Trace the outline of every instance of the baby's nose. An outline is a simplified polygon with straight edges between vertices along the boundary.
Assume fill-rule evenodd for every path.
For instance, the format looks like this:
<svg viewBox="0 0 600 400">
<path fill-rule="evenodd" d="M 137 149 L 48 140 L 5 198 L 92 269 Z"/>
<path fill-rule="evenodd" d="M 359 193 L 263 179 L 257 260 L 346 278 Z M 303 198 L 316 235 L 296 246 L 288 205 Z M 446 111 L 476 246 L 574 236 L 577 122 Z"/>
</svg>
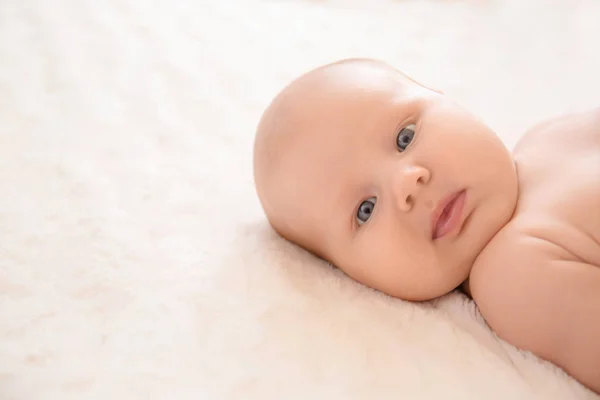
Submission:
<svg viewBox="0 0 600 400">
<path fill-rule="evenodd" d="M 410 211 L 418 197 L 421 189 L 425 185 L 430 181 L 431 175 L 430 171 L 424 167 L 416 165 L 407 165 L 400 168 L 395 175 L 395 180 L 393 183 L 393 188 L 398 206 L 402 211 Z"/>
</svg>

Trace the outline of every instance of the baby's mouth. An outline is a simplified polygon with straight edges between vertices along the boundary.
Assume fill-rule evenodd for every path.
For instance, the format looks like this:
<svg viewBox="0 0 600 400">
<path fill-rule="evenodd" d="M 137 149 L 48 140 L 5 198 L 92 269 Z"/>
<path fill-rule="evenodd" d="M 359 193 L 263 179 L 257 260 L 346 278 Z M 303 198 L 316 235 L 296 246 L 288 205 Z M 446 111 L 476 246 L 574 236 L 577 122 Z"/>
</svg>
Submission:
<svg viewBox="0 0 600 400">
<path fill-rule="evenodd" d="M 432 240 L 435 240 L 445 236 L 450 233 L 456 231 L 462 221 L 462 217 L 466 194 L 466 190 L 461 190 L 450 195 L 441 200 L 433 212 L 431 222 Z"/>
</svg>

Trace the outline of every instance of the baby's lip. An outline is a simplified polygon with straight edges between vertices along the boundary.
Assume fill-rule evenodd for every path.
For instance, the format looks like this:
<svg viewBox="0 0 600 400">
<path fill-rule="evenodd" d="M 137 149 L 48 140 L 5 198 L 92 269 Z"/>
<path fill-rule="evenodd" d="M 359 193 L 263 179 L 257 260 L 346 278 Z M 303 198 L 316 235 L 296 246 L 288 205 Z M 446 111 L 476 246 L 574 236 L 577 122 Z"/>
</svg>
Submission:
<svg viewBox="0 0 600 400">
<path fill-rule="evenodd" d="M 431 219 L 431 224 L 432 240 L 438 239 L 455 230 L 455 228 L 462 222 L 462 212 L 464 207 L 464 203 L 466 191 L 464 189 L 456 192 L 452 193 L 441 200 L 433 211 Z"/>
</svg>

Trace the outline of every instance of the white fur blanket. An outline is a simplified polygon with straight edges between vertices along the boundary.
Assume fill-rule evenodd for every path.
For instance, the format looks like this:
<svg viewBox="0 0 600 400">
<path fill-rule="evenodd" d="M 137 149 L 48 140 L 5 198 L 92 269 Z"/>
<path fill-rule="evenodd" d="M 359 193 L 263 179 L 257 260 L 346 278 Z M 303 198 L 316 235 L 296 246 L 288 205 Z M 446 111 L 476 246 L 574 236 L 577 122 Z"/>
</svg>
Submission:
<svg viewBox="0 0 600 400">
<path fill-rule="evenodd" d="M 483 117 L 512 146 L 524 128 L 548 116 L 598 104 L 600 88 L 600 7 L 598 1 L 389 1 L 365 2 L 320 1 L 80 0 L 0 0 L 0 400 L 107 399 L 598 399 L 560 371 L 499 341 L 486 327 L 472 302 L 457 293 L 427 304 L 409 304 L 366 289 L 274 235 L 265 222 L 254 193 L 251 171 L 251 152 L 255 125 L 263 108 L 279 88 L 305 69 L 344 57 L 377 57 L 392 63 L 419 80 L 446 92 Z"/>
</svg>

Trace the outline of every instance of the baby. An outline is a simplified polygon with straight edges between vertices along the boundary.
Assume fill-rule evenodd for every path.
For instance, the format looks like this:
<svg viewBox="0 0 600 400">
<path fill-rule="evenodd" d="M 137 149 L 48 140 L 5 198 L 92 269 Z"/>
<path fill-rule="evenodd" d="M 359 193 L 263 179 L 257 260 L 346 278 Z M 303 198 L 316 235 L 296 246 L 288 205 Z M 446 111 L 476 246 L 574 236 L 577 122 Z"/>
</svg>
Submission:
<svg viewBox="0 0 600 400">
<path fill-rule="evenodd" d="M 504 340 L 556 364 L 595 392 L 600 392 L 600 109 L 559 118 L 539 125 L 525 134 L 511 154 L 490 128 L 443 95 L 420 84 L 390 66 L 376 60 L 350 59 L 326 65 L 304 74 L 281 91 L 266 110 L 258 126 L 254 151 L 254 170 L 257 192 L 270 224 L 283 237 L 337 266 L 353 279 L 389 295 L 406 300 L 421 301 L 438 297 L 460 287 L 474 299 L 491 328 Z"/>
</svg>

